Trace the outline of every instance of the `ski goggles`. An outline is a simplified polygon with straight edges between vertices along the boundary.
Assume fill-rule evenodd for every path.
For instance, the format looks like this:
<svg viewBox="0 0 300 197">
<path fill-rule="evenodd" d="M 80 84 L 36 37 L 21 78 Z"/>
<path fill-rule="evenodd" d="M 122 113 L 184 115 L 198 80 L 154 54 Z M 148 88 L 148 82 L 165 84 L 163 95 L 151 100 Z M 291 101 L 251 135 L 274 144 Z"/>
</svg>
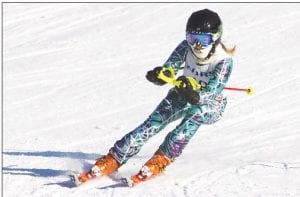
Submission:
<svg viewBox="0 0 300 197">
<path fill-rule="evenodd" d="M 204 47 L 206 47 L 213 43 L 214 42 L 213 37 L 213 35 L 206 33 L 193 33 L 187 32 L 186 35 L 186 39 L 188 43 L 192 46 L 197 42 L 199 44 Z"/>
</svg>

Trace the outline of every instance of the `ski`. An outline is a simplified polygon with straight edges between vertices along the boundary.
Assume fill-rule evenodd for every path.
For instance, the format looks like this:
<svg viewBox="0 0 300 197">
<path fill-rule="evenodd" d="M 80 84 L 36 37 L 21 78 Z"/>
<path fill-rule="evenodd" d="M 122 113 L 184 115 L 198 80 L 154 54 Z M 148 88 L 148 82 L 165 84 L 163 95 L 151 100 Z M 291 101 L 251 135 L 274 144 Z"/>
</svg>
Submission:
<svg viewBox="0 0 300 197">
<path fill-rule="evenodd" d="M 93 180 L 97 178 L 103 177 L 103 175 L 98 176 L 93 176 L 90 172 L 86 172 L 82 173 L 75 171 L 69 171 L 67 174 L 74 186 L 78 187 L 82 185 L 83 184 L 85 184 L 91 180 Z M 129 186 L 130 188 L 130 182 L 129 180 L 130 178 L 124 176 L 117 171 L 109 175 L 104 175 L 105 176 L 116 182 L 118 185 L 123 186 Z M 125 181 L 127 180 L 128 178 L 128 181 Z M 128 185 L 127 183 L 128 182 Z"/>
<path fill-rule="evenodd" d="M 70 171 L 67 173 L 69 177 L 74 184 L 74 185 L 78 187 L 79 186 L 91 179 L 95 178 L 96 177 L 91 174 L 89 173 L 91 172 L 80 173 L 76 171 Z"/>
<path fill-rule="evenodd" d="M 142 172 L 139 172 L 139 173 L 135 175 L 130 177 L 131 176 L 122 176 L 122 175 L 118 173 L 118 177 L 114 179 L 117 183 L 118 181 L 118 185 L 121 185 L 121 183 L 125 186 L 130 187 L 130 188 L 134 187 L 140 183 L 145 182 L 155 177 L 156 175 L 145 176 L 140 173 Z"/>
<path fill-rule="evenodd" d="M 69 170 L 68 175 L 73 183 L 76 185 L 74 186 L 78 186 L 82 183 L 78 180 L 80 179 L 78 178 L 80 174 L 76 172 L 72 171 L 70 171 Z"/>
<path fill-rule="evenodd" d="M 130 177 L 125 176 L 120 173 L 121 172 L 116 171 L 109 175 L 110 178 L 116 182 L 116 185 L 125 187 L 133 187 L 133 182 Z"/>
<path fill-rule="evenodd" d="M 135 186 L 137 184 L 135 183 L 134 182 L 131 178 L 132 177 L 123 177 L 121 180 L 122 183 L 127 186 L 131 188 Z"/>
<path fill-rule="evenodd" d="M 133 176 L 126 176 L 122 175 L 119 171 L 116 171 L 106 176 L 115 182 L 117 183 L 103 188 L 113 187 L 111 188 L 120 187 L 127 187 L 131 188 L 142 182 L 148 181 L 149 180 L 156 176 L 154 175 L 149 176 L 151 177 L 143 176 L 140 171 L 138 174 L 137 174 Z M 69 171 L 68 174 L 69 177 L 74 185 L 74 186 L 79 187 L 79 186 L 88 182 L 93 179 L 103 177 L 102 175 L 98 176 L 95 176 L 88 172 L 81 173 L 76 171 Z"/>
</svg>

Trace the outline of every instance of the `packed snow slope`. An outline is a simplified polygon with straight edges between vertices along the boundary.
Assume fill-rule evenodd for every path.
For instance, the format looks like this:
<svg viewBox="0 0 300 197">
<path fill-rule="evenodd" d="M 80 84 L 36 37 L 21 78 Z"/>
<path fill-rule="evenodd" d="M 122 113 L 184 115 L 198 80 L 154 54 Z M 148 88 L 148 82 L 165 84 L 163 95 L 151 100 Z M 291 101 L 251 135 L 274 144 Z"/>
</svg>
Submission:
<svg viewBox="0 0 300 197">
<path fill-rule="evenodd" d="M 3 193 L 5 197 L 78 196 L 167 196 L 188 197 L 233 196 L 300 196 L 300 73 L 299 69 L 300 55 L 300 4 L 220 4 L 181 4 L 171 3 L 165 4 L 105 3 L 49 3 L 4 3 L 3 8 L 3 116 Z M 223 119 L 212 125 L 203 125 L 177 160 L 167 168 L 165 174 L 131 189 L 117 185 L 109 178 L 100 179 L 77 188 L 73 187 L 65 172 L 69 170 L 87 170 L 97 157 L 107 153 L 114 142 L 143 122 L 165 96 L 170 86 L 158 87 L 145 80 L 145 73 L 152 68 L 162 65 L 172 51 L 185 38 L 185 23 L 192 12 L 204 8 L 209 8 L 219 13 L 224 23 L 224 31 L 223 40 L 228 47 L 237 46 L 237 51 L 234 58 L 234 68 L 228 86 L 245 88 L 252 84 L 256 91 L 252 97 L 240 92 L 226 91 L 229 102 Z M 179 122 L 175 122 L 150 140 L 138 155 L 119 169 L 123 175 L 133 175 L 151 157 L 165 137 Z"/>
</svg>

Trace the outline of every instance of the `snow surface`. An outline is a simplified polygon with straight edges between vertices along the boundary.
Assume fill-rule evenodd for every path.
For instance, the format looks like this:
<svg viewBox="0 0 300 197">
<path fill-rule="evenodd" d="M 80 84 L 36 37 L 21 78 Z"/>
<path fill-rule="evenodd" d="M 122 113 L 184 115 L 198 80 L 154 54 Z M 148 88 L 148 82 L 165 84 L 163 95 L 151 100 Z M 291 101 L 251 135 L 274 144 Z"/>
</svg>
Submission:
<svg viewBox="0 0 300 197">
<path fill-rule="evenodd" d="M 51 3 L 11 4 L 5 3 L 3 7 L 3 133 L 3 193 L 4 197 L 27 196 L 152 196 L 205 196 L 300 196 L 300 124 L 299 119 L 300 107 L 300 53 L 300 4 L 231 4 L 192 4 L 98 3 Z M 66 176 L 67 170 L 87 170 L 96 158 L 106 153 L 114 142 L 143 122 L 166 94 L 170 86 L 158 87 L 148 82 L 144 77 L 146 72 L 156 66 L 161 66 L 179 42 L 183 40 L 186 21 L 192 12 L 204 8 L 209 8 L 218 12 L 224 23 L 224 42 L 230 47 L 237 45 L 237 52 L 234 59 L 234 70 L 227 86 L 240 87 L 254 86 L 256 91 L 251 97 L 239 92 L 226 91 L 229 101 L 225 114 L 222 120 L 213 125 L 201 127 L 182 154 L 167 170 L 164 175 L 131 189 L 117 185 L 108 178 L 97 180 L 78 188 L 74 188 Z M 140 153 L 120 169 L 121 174 L 130 175 L 137 172 L 145 161 L 150 158 L 164 138 L 179 122 L 174 122 L 146 144 Z"/>
</svg>

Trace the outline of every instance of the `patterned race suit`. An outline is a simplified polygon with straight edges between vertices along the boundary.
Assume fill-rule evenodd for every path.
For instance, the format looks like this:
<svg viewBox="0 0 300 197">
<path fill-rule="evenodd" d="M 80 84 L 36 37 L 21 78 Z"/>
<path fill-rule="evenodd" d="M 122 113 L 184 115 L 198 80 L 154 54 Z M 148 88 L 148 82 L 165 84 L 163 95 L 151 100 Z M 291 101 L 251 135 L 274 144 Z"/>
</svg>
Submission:
<svg viewBox="0 0 300 197">
<path fill-rule="evenodd" d="M 114 145 L 109 152 L 117 159 L 120 164 L 126 163 L 128 159 L 137 154 L 148 140 L 163 129 L 171 122 L 182 118 L 181 123 L 167 135 L 163 143 L 160 145 L 159 150 L 172 160 L 180 155 L 201 124 L 211 124 L 220 119 L 223 114 L 227 101 L 226 97 L 222 96 L 222 91 L 229 78 L 232 68 L 232 58 L 224 52 L 220 45 L 217 46 L 214 54 L 208 61 L 198 60 L 193 54 L 191 49 L 185 39 L 176 48 L 163 66 L 166 67 L 174 67 L 176 74 L 184 63 L 183 74 L 188 77 L 193 77 L 200 83 L 202 88 L 199 90 L 200 100 L 200 104 L 194 105 L 189 103 L 181 96 L 177 92 L 175 88 L 170 89 L 167 95 L 148 118 L 142 124 L 119 140 Z"/>
</svg>

